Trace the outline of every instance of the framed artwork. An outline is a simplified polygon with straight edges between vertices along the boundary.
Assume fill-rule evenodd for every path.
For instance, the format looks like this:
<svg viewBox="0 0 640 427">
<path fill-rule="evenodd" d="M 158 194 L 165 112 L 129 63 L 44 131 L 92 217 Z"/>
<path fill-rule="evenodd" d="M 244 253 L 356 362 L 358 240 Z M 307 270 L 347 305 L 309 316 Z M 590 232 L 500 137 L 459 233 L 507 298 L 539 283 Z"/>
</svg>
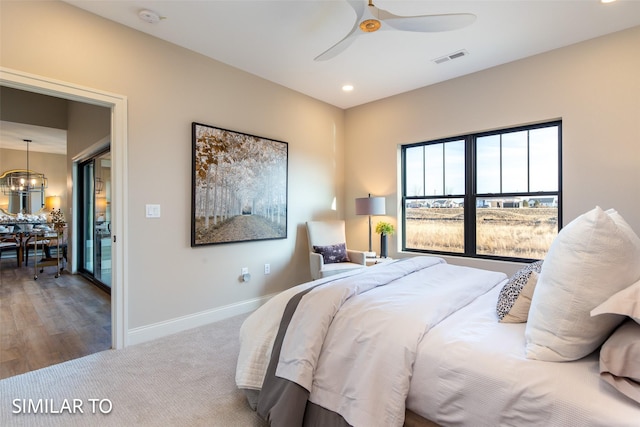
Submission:
<svg viewBox="0 0 640 427">
<path fill-rule="evenodd" d="M 192 160 L 192 203 L 191 246 L 207 245 L 262 240 L 283 239 L 287 238 L 288 144 L 284 142 L 224 129 L 194 122 L 192 126 L 193 155 Z"/>
</svg>

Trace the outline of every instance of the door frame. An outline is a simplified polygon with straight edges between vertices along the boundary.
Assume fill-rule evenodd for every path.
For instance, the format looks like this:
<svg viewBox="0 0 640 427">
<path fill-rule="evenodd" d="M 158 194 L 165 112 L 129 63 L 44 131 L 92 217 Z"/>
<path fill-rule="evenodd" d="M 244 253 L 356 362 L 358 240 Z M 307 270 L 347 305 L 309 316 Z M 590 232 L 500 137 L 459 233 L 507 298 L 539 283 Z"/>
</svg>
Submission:
<svg viewBox="0 0 640 427">
<path fill-rule="evenodd" d="M 0 85 L 17 89 L 110 108 L 111 112 L 112 191 L 112 282 L 111 305 L 112 331 L 112 348 L 119 349 L 128 346 L 128 269 L 125 261 L 128 254 L 128 241 L 127 188 L 125 184 L 127 179 L 127 96 L 103 91 L 3 67 L 0 67 Z M 77 220 L 72 217 L 72 227 L 77 225 Z"/>
</svg>

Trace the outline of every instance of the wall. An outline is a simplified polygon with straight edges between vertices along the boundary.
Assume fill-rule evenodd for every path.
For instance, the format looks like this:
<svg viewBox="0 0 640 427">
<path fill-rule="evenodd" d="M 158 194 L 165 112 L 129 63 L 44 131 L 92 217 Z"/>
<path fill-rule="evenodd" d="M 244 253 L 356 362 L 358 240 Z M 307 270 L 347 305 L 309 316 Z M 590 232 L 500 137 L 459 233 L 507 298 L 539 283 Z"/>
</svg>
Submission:
<svg viewBox="0 0 640 427">
<path fill-rule="evenodd" d="M 67 130 L 67 100 L 5 87 L 0 87 L 0 120 L 4 121 Z M 45 196 L 56 195 L 61 196 L 61 206 L 66 207 L 66 175 L 64 167 L 64 156 L 56 155 L 48 155 L 30 150 L 30 169 L 44 173 L 48 180 L 48 187 L 45 192 Z M 0 173 L 10 169 L 26 169 L 25 153 L 18 150 L 0 149 Z M 6 208 L 9 199 L 0 195 L 0 208 Z"/>
<path fill-rule="evenodd" d="M 68 177 L 65 188 L 67 200 L 72 200 L 73 194 L 73 168 L 74 162 L 80 162 L 89 158 L 108 147 L 110 143 L 111 111 L 107 108 L 69 100 L 67 113 L 68 119 L 67 146 L 66 171 Z M 68 256 L 72 263 L 71 267 L 74 272 L 79 268 L 78 259 L 79 249 L 73 244 L 75 231 L 73 227 L 69 228 L 69 237 Z M 63 211 L 68 222 L 72 225 L 75 213 L 72 208 L 72 204 L 68 204 L 67 210 Z M 77 187 L 75 191 L 81 191 Z"/>
<path fill-rule="evenodd" d="M 0 87 L 1 106 L 0 117 L 3 121 L 13 122 L 67 130 L 66 155 L 60 155 L 30 151 L 31 169 L 44 173 L 48 180 L 48 187 L 45 192 L 45 196 L 60 196 L 60 206 L 66 221 L 70 223 L 73 219 L 72 201 L 73 179 L 73 163 L 87 158 L 108 146 L 110 142 L 111 111 L 107 108 L 6 87 Z M 10 169 L 25 168 L 25 152 L 0 148 L 0 172 Z M 73 229 L 69 229 L 69 259 L 74 259 Z M 8 197 L 0 194 L 0 208 L 7 209 Z"/>
<path fill-rule="evenodd" d="M 344 111 L 218 62 L 95 16 L 61 2 L 21 2 L 0 2 L 0 66 L 127 96 L 128 104 L 127 203 L 129 250 L 126 256 L 129 329 L 134 330 L 163 326 L 167 322 L 207 312 L 270 294 L 309 279 L 308 260 L 304 222 L 310 219 L 343 217 L 344 145 Z M 191 125 L 194 121 L 289 142 L 288 239 L 190 248 Z M 147 203 L 160 204 L 162 216 L 158 219 L 145 219 L 145 207 Z M 249 267 L 253 277 L 249 283 L 241 284 L 239 278 L 241 267 Z M 264 263 L 271 263 L 271 275 L 262 275 Z M 334 197 L 337 201 L 337 211 L 330 210 Z"/>
<path fill-rule="evenodd" d="M 58 129 L 67 129 L 67 100 L 45 95 L 33 93 L 7 87 L 0 87 L 0 116 L 1 120 L 10 122 L 21 123 Z"/>
<path fill-rule="evenodd" d="M 399 182 L 396 165 L 399 145 L 559 118 L 563 119 L 563 220 L 565 224 L 597 205 L 603 208 L 616 208 L 640 235 L 640 71 L 640 56 L 629 52 L 637 52 L 640 45 L 640 26 L 631 29 L 511 63 L 351 109 L 346 112 L 346 183 L 345 194 L 348 201 L 371 193 L 388 197 L 387 208 L 389 219 L 395 222 L 399 209 Z M 367 246 L 366 220 L 355 216 L 354 207 L 350 206 L 347 212 L 351 241 L 362 248 Z M 516 266 L 501 263 L 455 259 L 455 262 L 510 271 Z M 398 238 L 394 235 L 391 256 L 396 256 Z"/>
<path fill-rule="evenodd" d="M 29 161 L 30 169 L 34 171 L 44 173 L 48 182 L 48 186 L 45 192 L 45 196 L 56 195 L 64 196 L 66 189 L 66 176 L 65 161 L 66 157 L 64 155 L 29 151 Z M 7 149 L 0 149 L 0 173 L 13 169 L 26 169 L 26 151 Z M 8 201 L 8 197 L 0 193 L 0 208 L 7 209 Z"/>
<path fill-rule="evenodd" d="M 343 111 L 225 65 L 58 2 L 0 2 L 0 66 L 124 95 L 128 97 L 128 200 L 129 250 L 127 254 L 129 327 L 138 330 L 225 307 L 275 292 L 309 279 L 304 222 L 310 219 L 347 218 L 350 247 L 367 248 L 367 218 L 355 216 L 353 199 L 371 194 L 388 196 L 389 219 L 395 222 L 398 204 L 397 145 L 557 118 L 564 120 L 564 223 L 596 205 L 617 208 L 640 233 L 640 168 L 640 116 L 639 56 L 630 54 L 640 45 L 640 29 L 636 28 L 347 110 Z M 289 194 L 288 239 L 190 248 L 191 125 L 194 121 L 289 142 Z M 144 204 L 161 204 L 161 219 L 144 219 Z M 249 267 L 254 279 L 246 285 L 238 282 L 241 267 Z M 467 264 L 510 270 L 510 265 L 463 260 Z M 263 263 L 271 263 L 272 275 L 262 275 Z M 335 197 L 337 211 L 329 209 Z"/>
</svg>

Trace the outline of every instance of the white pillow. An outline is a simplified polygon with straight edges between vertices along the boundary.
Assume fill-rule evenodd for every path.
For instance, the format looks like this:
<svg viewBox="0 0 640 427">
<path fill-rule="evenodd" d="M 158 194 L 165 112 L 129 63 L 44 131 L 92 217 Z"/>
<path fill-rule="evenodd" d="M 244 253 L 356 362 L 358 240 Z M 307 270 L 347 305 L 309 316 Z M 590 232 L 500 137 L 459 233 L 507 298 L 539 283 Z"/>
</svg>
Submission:
<svg viewBox="0 0 640 427">
<path fill-rule="evenodd" d="M 619 291 L 629 286 L 640 279 L 640 239 L 618 213 L 612 210 L 605 212 L 600 208 L 596 208 L 580 216 L 563 228 L 554 241 L 545 259 L 531 304 L 528 321 L 525 331 L 527 358 L 549 361 L 569 361 L 579 359 L 589 354 L 602 344 L 615 327 L 624 319 L 620 316 L 606 315 L 590 317 L 590 311 Z"/>
<path fill-rule="evenodd" d="M 599 363 L 600 373 L 600 377 L 620 392 L 639 403 L 640 403 L 640 325 L 631 320 L 627 320 L 605 341 L 600 351 L 600 359 Z"/>
<path fill-rule="evenodd" d="M 640 281 L 637 281 L 636 283 L 620 291 L 613 295 L 604 302 L 591 311 L 591 316 L 595 316 L 601 314 L 614 314 L 631 317 L 636 322 L 640 324 Z"/>
</svg>

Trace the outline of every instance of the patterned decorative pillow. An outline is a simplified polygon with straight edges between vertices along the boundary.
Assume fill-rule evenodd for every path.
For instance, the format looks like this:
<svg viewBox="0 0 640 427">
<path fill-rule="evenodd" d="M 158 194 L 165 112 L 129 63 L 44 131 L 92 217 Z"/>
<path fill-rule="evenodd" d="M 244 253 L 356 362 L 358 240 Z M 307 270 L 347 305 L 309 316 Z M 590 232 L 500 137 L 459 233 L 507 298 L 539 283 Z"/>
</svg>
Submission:
<svg viewBox="0 0 640 427">
<path fill-rule="evenodd" d="M 542 267 L 543 261 L 542 260 L 529 264 L 522 268 L 515 273 L 504 286 L 501 291 L 497 303 L 496 311 L 500 321 L 511 310 L 522 290 L 522 289 L 527 283 L 532 272 L 540 273 Z"/>
<path fill-rule="evenodd" d="M 527 323 L 532 299 L 537 283 L 539 274 L 535 271 L 531 271 L 528 281 L 522 289 L 512 307 L 500 321 L 502 323 Z"/>
<path fill-rule="evenodd" d="M 325 246 L 313 246 L 314 251 L 322 255 L 325 264 L 345 262 L 350 262 L 346 249 L 346 243 L 337 244 Z"/>
</svg>

